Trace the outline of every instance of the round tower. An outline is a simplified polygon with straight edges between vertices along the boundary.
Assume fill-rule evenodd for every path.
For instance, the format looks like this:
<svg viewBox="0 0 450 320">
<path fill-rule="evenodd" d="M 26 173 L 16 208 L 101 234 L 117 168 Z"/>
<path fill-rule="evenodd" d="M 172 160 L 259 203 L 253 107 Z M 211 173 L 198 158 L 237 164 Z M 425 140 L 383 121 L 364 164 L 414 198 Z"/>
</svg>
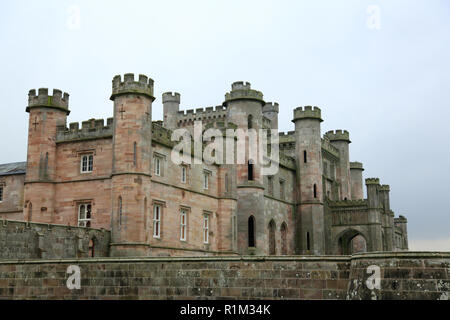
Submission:
<svg viewBox="0 0 450 320">
<path fill-rule="evenodd" d="M 162 94 L 163 112 L 163 126 L 168 129 L 173 130 L 177 128 L 177 117 L 179 109 L 180 103 L 180 94 L 176 92 L 174 93 L 170 92 L 166 92 Z"/>
<path fill-rule="evenodd" d="M 153 95 L 153 80 L 144 75 L 139 75 L 139 79 L 135 82 L 133 74 L 125 74 L 123 82 L 120 75 L 113 78 L 111 99 L 114 103 L 113 159 L 112 172 L 112 185 L 111 189 L 112 207 L 111 229 L 112 233 L 111 256 L 128 256 L 147 255 L 149 251 L 149 245 L 146 241 L 145 221 L 148 221 L 150 213 L 150 197 L 151 173 L 150 169 L 152 153 L 151 146 L 152 130 L 152 103 L 155 99 Z"/>
<path fill-rule="evenodd" d="M 322 175 L 321 134 L 321 110 L 317 107 L 306 106 L 297 108 L 294 111 L 295 135 L 296 146 L 295 149 L 297 169 L 297 216 L 298 218 L 296 239 L 298 243 L 297 248 L 299 254 L 311 254 L 320 255 L 325 253 L 324 217 L 323 198 Z"/>
<path fill-rule="evenodd" d="M 350 162 L 350 166 L 351 188 L 351 199 L 353 200 L 357 200 L 364 199 L 363 186 L 363 176 L 362 174 L 364 170 L 363 165 L 362 163 L 358 162 Z"/>
<path fill-rule="evenodd" d="M 268 102 L 264 105 L 263 110 L 263 115 L 271 121 L 271 129 L 279 130 L 278 129 L 278 118 L 279 108 L 279 104 L 275 102 L 274 103 L 270 102 Z"/>
<path fill-rule="evenodd" d="M 234 150 L 236 162 L 234 168 L 234 172 L 237 189 L 237 220 L 238 240 L 237 242 L 238 252 L 242 254 L 268 254 L 268 238 L 267 225 L 264 213 L 264 194 L 263 177 L 261 173 L 261 166 L 259 162 L 258 154 L 251 155 L 249 151 L 251 147 L 259 146 L 258 130 L 263 128 L 262 117 L 262 109 L 265 104 L 263 98 L 263 94 L 259 91 L 252 89 L 250 82 L 233 82 L 231 91 L 225 95 L 225 101 L 223 104 L 227 109 L 227 118 L 229 122 L 234 123 L 237 127 L 238 143 Z M 244 147 L 241 148 L 239 140 L 244 138 L 246 142 Z M 240 152 L 243 156 L 240 162 L 237 152 Z M 249 138 L 253 133 L 253 143 Z"/>
<path fill-rule="evenodd" d="M 351 142 L 349 138 L 349 132 L 345 130 L 338 130 L 334 131 L 329 131 L 324 135 L 330 140 L 331 144 L 339 150 L 340 155 L 339 166 L 337 169 L 337 178 L 340 184 L 340 190 L 341 200 L 351 199 L 351 182 L 350 173 L 349 150 L 349 145 Z"/>
<path fill-rule="evenodd" d="M 58 128 L 65 128 L 67 116 L 70 112 L 68 108 L 69 102 L 69 94 L 65 93 L 57 89 L 53 89 L 53 95 L 49 95 L 47 88 L 40 88 L 37 95 L 34 89 L 29 91 L 28 100 L 28 105 L 26 110 L 29 114 L 27 161 L 24 196 L 25 201 L 24 220 L 29 220 L 37 222 L 53 223 L 55 221 L 54 202 L 54 186 L 53 182 L 56 174 L 56 137 Z M 32 207 L 32 211 L 28 209 Z"/>
</svg>

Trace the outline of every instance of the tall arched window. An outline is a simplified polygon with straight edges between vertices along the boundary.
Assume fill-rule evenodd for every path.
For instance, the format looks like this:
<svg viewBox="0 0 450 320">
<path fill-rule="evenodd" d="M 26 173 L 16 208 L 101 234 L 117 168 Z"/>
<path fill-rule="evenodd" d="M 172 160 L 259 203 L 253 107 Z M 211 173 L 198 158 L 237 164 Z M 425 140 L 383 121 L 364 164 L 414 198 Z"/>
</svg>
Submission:
<svg viewBox="0 0 450 320">
<path fill-rule="evenodd" d="M 32 204 L 33 203 L 29 202 L 28 207 L 28 221 L 31 222 L 32 220 Z"/>
<path fill-rule="evenodd" d="M 317 187 L 315 183 L 313 187 L 314 198 L 317 198 Z"/>
<path fill-rule="evenodd" d="M 275 234 L 276 226 L 274 221 L 272 219 L 269 224 L 269 254 L 271 255 L 275 255 L 276 253 L 276 243 Z"/>
<path fill-rule="evenodd" d="M 307 152 L 305 149 L 303 153 L 304 159 L 304 163 L 307 163 Z"/>
<path fill-rule="evenodd" d="M 310 236 L 309 232 L 307 232 L 306 237 L 306 242 L 307 246 L 306 247 L 307 251 L 310 251 L 311 250 L 310 241 Z"/>
<path fill-rule="evenodd" d="M 255 247 L 255 220 L 254 216 L 250 216 L 248 220 L 248 246 L 251 247 Z"/>
<path fill-rule="evenodd" d="M 120 228 L 122 224 L 122 198 L 123 197 L 119 196 L 118 201 L 118 212 L 119 228 Z"/>
<path fill-rule="evenodd" d="M 248 179 L 249 181 L 253 181 L 254 179 L 254 166 L 251 159 L 250 161 L 249 159 L 248 164 Z"/>
<path fill-rule="evenodd" d="M 283 222 L 280 229 L 281 237 L 281 254 L 283 255 L 287 255 L 287 226 L 285 222 Z"/>
<path fill-rule="evenodd" d="M 249 115 L 247 121 L 248 119 L 248 129 L 254 128 L 253 127 L 253 116 L 251 115 Z"/>
</svg>

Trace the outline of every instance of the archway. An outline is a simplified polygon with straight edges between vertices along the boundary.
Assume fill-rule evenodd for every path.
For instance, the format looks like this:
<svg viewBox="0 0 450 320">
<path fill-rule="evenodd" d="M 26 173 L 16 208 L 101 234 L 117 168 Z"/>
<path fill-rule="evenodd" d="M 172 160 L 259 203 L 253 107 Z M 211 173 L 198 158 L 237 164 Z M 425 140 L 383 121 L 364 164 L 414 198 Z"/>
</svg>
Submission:
<svg viewBox="0 0 450 320">
<path fill-rule="evenodd" d="M 359 231 L 354 229 L 349 229 L 342 232 L 338 237 L 338 253 L 344 255 L 349 255 L 360 252 L 366 252 L 368 246 L 367 242 L 367 238 Z"/>
</svg>

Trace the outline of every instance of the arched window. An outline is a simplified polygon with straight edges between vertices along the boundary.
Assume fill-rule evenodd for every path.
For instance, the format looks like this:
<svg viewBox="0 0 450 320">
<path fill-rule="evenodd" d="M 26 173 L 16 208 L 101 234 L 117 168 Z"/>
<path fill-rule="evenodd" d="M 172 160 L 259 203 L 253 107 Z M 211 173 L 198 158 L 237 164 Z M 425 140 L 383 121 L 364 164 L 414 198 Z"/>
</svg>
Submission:
<svg viewBox="0 0 450 320">
<path fill-rule="evenodd" d="M 250 216 L 248 220 L 248 246 L 251 247 L 255 247 L 255 218 L 252 216 Z"/>
<path fill-rule="evenodd" d="M 28 221 L 31 222 L 32 220 L 32 204 L 33 203 L 29 202 L 28 207 Z"/>
<path fill-rule="evenodd" d="M 276 253 L 276 243 L 275 234 L 276 226 L 274 221 L 272 219 L 269 224 L 269 254 L 271 255 L 275 255 Z"/>
<path fill-rule="evenodd" d="M 303 153 L 304 159 L 304 163 L 307 163 L 307 152 L 305 149 Z"/>
<path fill-rule="evenodd" d="M 306 237 L 307 251 L 310 251 L 311 250 L 310 241 L 310 236 L 309 232 L 307 232 Z"/>
<path fill-rule="evenodd" d="M 253 117 L 254 116 L 250 115 L 248 117 L 248 129 L 254 128 L 253 127 Z"/>
<path fill-rule="evenodd" d="M 122 198 L 123 197 L 119 196 L 118 201 L 118 212 L 119 228 L 120 228 L 122 224 Z"/>
<path fill-rule="evenodd" d="M 317 198 L 317 187 L 315 183 L 313 187 L 314 198 Z"/>
<path fill-rule="evenodd" d="M 254 179 L 254 166 L 251 160 L 249 160 L 248 163 L 248 179 L 249 181 L 253 181 Z"/>
<path fill-rule="evenodd" d="M 95 255 L 95 246 L 94 239 L 90 239 L 89 244 L 89 257 L 94 257 Z"/>
<path fill-rule="evenodd" d="M 281 237 L 281 251 L 282 255 L 287 255 L 287 227 L 285 222 L 283 222 L 280 229 Z"/>
</svg>

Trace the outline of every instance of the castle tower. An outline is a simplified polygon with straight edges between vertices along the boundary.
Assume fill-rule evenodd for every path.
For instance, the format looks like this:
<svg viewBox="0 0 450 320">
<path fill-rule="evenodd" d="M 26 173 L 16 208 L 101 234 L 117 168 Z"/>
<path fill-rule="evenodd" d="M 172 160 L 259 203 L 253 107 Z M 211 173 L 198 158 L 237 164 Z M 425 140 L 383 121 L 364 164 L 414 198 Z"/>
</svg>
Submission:
<svg viewBox="0 0 450 320">
<path fill-rule="evenodd" d="M 353 200 L 357 200 L 364 199 L 363 186 L 363 179 L 362 172 L 364 171 L 363 164 L 359 162 L 350 162 L 350 166 L 351 188 L 351 199 Z"/>
<path fill-rule="evenodd" d="M 383 225 L 384 233 L 384 249 L 388 251 L 393 251 L 394 245 L 394 214 L 390 208 L 390 185 L 381 185 L 379 189 L 380 197 L 382 202 L 382 206 L 384 209 L 384 221 Z"/>
<path fill-rule="evenodd" d="M 234 172 L 237 188 L 237 228 L 238 234 L 237 249 L 240 254 L 268 254 L 268 221 L 265 221 L 264 210 L 264 193 L 263 178 L 258 158 L 252 160 L 249 156 L 249 140 L 247 135 L 247 141 L 245 149 L 245 163 L 237 163 L 234 167 Z M 225 102 L 222 104 L 227 107 L 227 120 L 237 125 L 237 129 L 247 132 L 247 129 L 254 129 L 256 133 L 262 128 L 262 108 L 265 104 L 262 93 L 252 89 L 250 83 L 246 82 L 233 82 L 231 91 L 225 95 Z M 235 147 L 235 154 L 239 151 Z"/>
<path fill-rule="evenodd" d="M 402 242 L 400 244 L 400 250 L 408 250 L 408 245 L 407 226 L 407 219 L 402 215 L 398 216 L 400 217 L 394 219 L 396 228 L 397 227 L 400 228 L 403 234 Z"/>
<path fill-rule="evenodd" d="M 151 175 L 150 167 L 152 154 L 151 146 L 152 130 L 152 121 L 151 117 L 153 97 L 153 80 L 144 75 L 139 75 L 138 81 L 134 81 L 134 74 L 125 74 L 123 83 L 120 76 L 115 76 L 113 80 L 111 100 L 114 101 L 113 161 L 111 196 L 112 200 L 112 208 L 111 229 L 112 233 L 111 256 L 134 256 L 147 255 L 149 251 L 149 244 L 145 242 L 145 221 L 148 221 L 150 213 L 150 197 Z"/>
<path fill-rule="evenodd" d="M 323 198 L 322 175 L 321 134 L 320 123 L 323 121 L 321 117 L 321 110 L 316 107 L 307 106 L 296 108 L 294 111 L 295 134 L 296 146 L 295 152 L 296 156 L 297 172 L 296 180 L 298 193 L 297 198 L 297 237 L 299 254 L 309 254 L 320 255 L 325 254 L 324 215 Z"/>
<path fill-rule="evenodd" d="M 170 92 L 166 92 L 162 94 L 163 112 L 163 126 L 168 129 L 173 130 L 177 128 L 177 115 L 179 110 L 180 102 L 180 94 L 176 92 L 174 93 Z"/>
<path fill-rule="evenodd" d="M 271 121 L 271 129 L 279 130 L 278 129 L 278 122 L 279 104 L 277 103 L 267 102 L 264 106 L 262 110 L 263 110 L 263 115 Z"/>
<path fill-rule="evenodd" d="M 340 159 L 339 166 L 337 169 L 337 179 L 340 184 L 340 199 L 343 200 L 347 199 L 351 199 L 351 182 L 350 173 L 349 150 L 349 145 L 351 142 L 349 138 L 349 132 L 345 130 L 338 130 L 334 131 L 329 131 L 325 134 L 330 141 L 333 146 L 339 149 L 340 155 Z"/>
<path fill-rule="evenodd" d="M 367 178 L 365 181 L 367 192 L 368 210 L 369 208 L 368 216 L 369 232 L 368 247 L 368 251 L 383 251 L 382 230 L 382 216 L 383 212 L 379 194 L 380 184 L 379 178 Z"/>
<path fill-rule="evenodd" d="M 55 192 L 53 183 L 56 173 L 56 135 L 59 128 L 65 128 L 67 116 L 70 112 L 68 108 L 69 100 L 69 95 L 54 88 L 52 96 L 48 94 L 48 89 L 40 88 L 37 96 L 35 90 L 29 90 L 28 106 L 25 111 L 29 113 L 28 145 L 27 156 L 27 168 L 26 172 L 24 196 L 25 201 L 24 216 L 24 220 L 29 221 L 51 223 L 55 222 L 55 215 L 54 200 Z"/>
</svg>

